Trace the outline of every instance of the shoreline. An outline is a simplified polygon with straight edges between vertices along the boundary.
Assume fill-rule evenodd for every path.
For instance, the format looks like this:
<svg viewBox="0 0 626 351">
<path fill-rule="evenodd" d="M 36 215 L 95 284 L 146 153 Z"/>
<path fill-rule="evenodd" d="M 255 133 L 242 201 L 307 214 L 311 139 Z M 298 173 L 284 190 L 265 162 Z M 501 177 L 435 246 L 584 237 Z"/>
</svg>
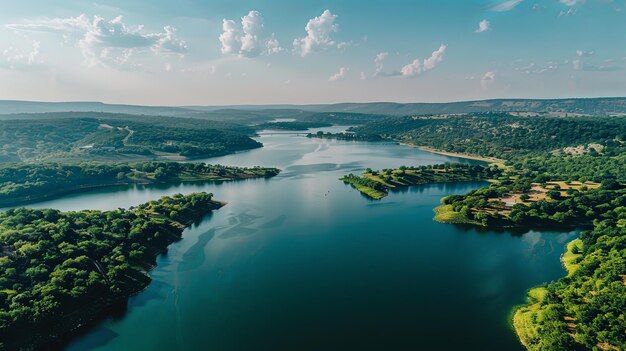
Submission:
<svg viewBox="0 0 626 351">
<path fill-rule="evenodd" d="M 279 174 L 279 169 L 276 173 L 268 176 L 244 176 L 237 178 L 222 177 L 222 178 L 204 178 L 199 177 L 192 179 L 173 178 L 160 180 L 142 179 L 135 181 L 131 180 L 127 181 L 119 182 L 95 184 L 86 184 L 78 186 L 74 188 L 70 188 L 53 191 L 47 193 L 43 192 L 37 196 L 27 197 L 22 196 L 17 198 L 0 200 L 0 212 L 11 208 L 22 207 L 31 204 L 51 200 L 65 196 L 109 188 L 122 187 L 137 185 L 173 185 L 187 183 L 216 183 L 238 181 L 265 178 L 265 179 L 273 177 Z"/>
<path fill-rule="evenodd" d="M 504 167 L 505 160 L 500 159 L 492 157 L 483 157 L 481 156 L 462 153 L 450 152 L 429 147 L 416 145 L 416 144 L 405 142 L 401 142 L 398 144 L 420 149 L 425 151 L 441 155 L 460 158 L 486 162 L 497 165 L 497 166 Z"/>
<path fill-rule="evenodd" d="M 56 349 L 63 349 L 79 335 L 88 331 L 106 319 L 116 315 L 123 315 L 127 313 L 129 299 L 143 292 L 152 282 L 151 271 L 158 266 L 157 257 L 167 253 L 168 248 L 174 243 L 184 239 L 183 233 L 200 219 L 225 206 L 228 202 L 210 199 L 205 205 L 200 204 L 191 209 L 192 213 L 179 219 L 167 219 L 172 226 L 172 231 L 165 231 L 167 237 L 166 242 L 147 247 L 147 249 L 153 262 L 143 261 L 134 265 L 137 270 L 133 286 L 115 293 L 107 291 L 96 297 L 91 304 L 86 304 L 76 309 L 63 310 L 63 319 L 52 325 L 33 325 L 24 335 L 16 333 L 15 341 L 3 345 L 22 350 Z M 148 215 L 152 218 L 163 216 L 155 212 Z M 100 213 L 104 214 L 111 211 L 103 211 Z"/>
</svg>

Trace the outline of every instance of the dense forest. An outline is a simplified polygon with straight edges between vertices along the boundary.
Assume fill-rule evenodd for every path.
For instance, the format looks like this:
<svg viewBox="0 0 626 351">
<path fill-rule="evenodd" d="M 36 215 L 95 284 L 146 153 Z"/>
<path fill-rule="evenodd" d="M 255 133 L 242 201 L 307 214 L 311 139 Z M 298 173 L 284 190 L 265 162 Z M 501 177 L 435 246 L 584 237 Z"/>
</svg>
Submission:
<svg viewBox="0 0 626 351">
<path fill-rule="evenodd" d="M 380 199 L 386 196 L 391 189 L 401 188 L 415 185 L 450 182 L 473 181 L 495 178 L 499 177 L 503 172 L 500 168 L 493 166 L 474 165 L 453 163 L 413 167 L 402 166 L 398 169 L 384 169 L 380 171 L 375 171 L 367 168 L 361 177 L 353 174 L 349 174 L 341 178 L 344 183 L 349 184 L 358 190 L 364 195 L 373 199 Z"/>
<path fill-rule="evenodd" d="M 534 288 L 529 293 L 529 303 L 516 311 L 514 318 L 514 325 L 523 344 L 531 351 L 548 350 L 622 350 L 626 348 L 626 190 L 597 189 L 584 194 L 573 196 L 569 200 L 547 202 L 528 211 L 520 208 L 513 210 L 533 221 L 534 217 L 541 221 L 547 220 L 560 222 L 563 220 L 584 221 L 589 225 L 593 224 L 593 230 L 582 232 L 579 239 L 568 245 L 568 251 L 563 257 L 568 273 L 566 277 L 541 287 Z M 515 218 L 518 214 L 512 213 L 510 217 Z M 566 214 L 560 218 L 559 213 Z"/>
<path fill-rule="evenodd" d="M 109 163 L 85 162 L 76 164 L 53 163 L 13 163 L 0 165 L 0 206 L 12 206 L 46 198 L 83 190 L 116 185 L 162 183 L 175 183 L 195 181 L 221 181 L 274 176 L 280 172 L 279 169 L 255 167 L 251 168 L 231 167 L 199 163 L 153 162 Z"/>
<path fill-rule="evenodd" d="M 123 119 L 119 116 L 108 116 L 111 118 L 79 118 L 10 120 L 0 121 L 0 162 L 37 161 L 45 160 L 66 161 L 100 160 L 105 161 L 144 160 L 170 156 L 191 157 L 207 157 L 221 155 L 237 151 L 261 147 L 262 145 L 248 136 L 254 132 L 251 128 L 218 122 L 171 118 L 153 118 L 124 115 L 127 119 Z"/>
<path fill-rule="evenodd" d="M 80 325 L 88 322 L 106 307 L 126 300 L 129 296 L 143 289 L 151 280 L 144 272 L 155 263 L 155 257 L 171 243 L 181 238 L 183 229 L 212 210 L 220 207 L 221 203 L 212 200 L 212 194 L 199 193 L 162 198 L 137 207 L 104 212 L 99 211 L 61 212 L 54 210 L 15 209 L 0 213 L 0 336 L 6 350 L 29 349 L 50 341 Z"/>
<path fill-rule="evenodd" d="M 451 152 L 464 153 L 488 157 L 494 157 L 509 160 L 525 155 L 536 153 L 544 154 L 550 152 L 559 153 L 618 154 L 615 149 L 620 148 L 626 139 L 626 123 L 620 118 L 607 118 L 603 117 L 583 118 L 516 117 L 505 114 L 482 114 L 474 115 L 442 117 L 438 116 L 410 117 L 392 117 L 369 123 L 352 129 L 358 134 L 376 134 L 421 146 L 426 146 Z M 564 148 L 582 145 L 586 148 L 579 150 L 564 150 Z"/>
</svg>

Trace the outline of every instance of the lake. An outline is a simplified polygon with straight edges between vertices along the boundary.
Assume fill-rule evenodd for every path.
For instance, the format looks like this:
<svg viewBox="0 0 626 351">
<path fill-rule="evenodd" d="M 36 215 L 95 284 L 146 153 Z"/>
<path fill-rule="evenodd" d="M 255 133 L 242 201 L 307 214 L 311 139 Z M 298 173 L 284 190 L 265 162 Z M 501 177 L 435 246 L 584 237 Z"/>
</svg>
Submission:
<svg viewBox="0 0 626 351">
<path fill-rule="evenodd" d="M 395 144 L 309 139 L 297 134 L 269 132 L 258 137 L 264 148 L 203 161 L 238 166 L 258 165 L 281 168 L 283 172 L 275 178 L 219 183 L 117 187 L 67 196 L 30 206 L 71 210 L 128 207 L 170 194 L 206 191 L 229 203 L 184 231 L 182 240 L 170 246 L 168 252 L 157 259 L 158 265 L 150 274 L 153 281 L 146 290 L 130 298 L 125 314 L 105 319 L 66 344 L 68 350 L 479 350 L 523 350 L 509 324 L 513 307 L 523 302 L 527 288 L 565 275 L 559 260 L 566 242 L 574 238 L 577 232 L 495 232 L 433 222 L 433 210 L 443 196 L 465 193 L 486 183 L 440 184 L 414 187 L 392 193 L 381 201 L 371 201 L 337 179 L 345 174 L 362 172 L 367 166 L 376 169 L 447 162 L 474 163 Z M 326 131 L 337 131 L 341 128 L 322 128 Z"/>
</svg>

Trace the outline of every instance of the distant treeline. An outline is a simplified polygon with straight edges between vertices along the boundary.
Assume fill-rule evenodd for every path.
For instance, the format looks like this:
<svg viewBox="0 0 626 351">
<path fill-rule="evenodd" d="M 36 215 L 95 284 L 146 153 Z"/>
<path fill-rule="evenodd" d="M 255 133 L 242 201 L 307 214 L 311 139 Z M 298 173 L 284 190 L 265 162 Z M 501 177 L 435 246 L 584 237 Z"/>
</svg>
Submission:
<svg viewBox="0 0 626 351">
<path fill-rule="evenodd" d="M 338 133 L 334 133 L 319 131 L 316 133 L 311 133 L 307 134 L 308 139 L 309 138 L 334 139 L 338 140 L 357 141 L 367 141 L 371 142 L 384 140 L 382 137 L 376 134 L 345 133 L 342 132 Z"/>
<path fill-rule="evenodd" d="M 231 180 L 273 176 L 279 173 L 279 169 L 255 167 L 251 168 L 230 167 L 200 163 L 156 162 L 104 163 L 86 162 L 74 164 L 52 163 L 24 164 L 24 163 L 0 165 L 0 206 L 11 206 L 78 191 L 113 185 L 160 183 L 171 183 L 195 181 Z"/>
<path fill-rule="evenodd" d="M 270 130 L 277 130 L 300 131 L 305 131 L 311 128 L 316 128 L 329 127 L 333 125 L 329 123 L 319 122 L 304 122 L 294 121 L 292 122 L 276 122 L 264 123 L 254 126 L 259 130 L 267 129 Z"/>
</svg>

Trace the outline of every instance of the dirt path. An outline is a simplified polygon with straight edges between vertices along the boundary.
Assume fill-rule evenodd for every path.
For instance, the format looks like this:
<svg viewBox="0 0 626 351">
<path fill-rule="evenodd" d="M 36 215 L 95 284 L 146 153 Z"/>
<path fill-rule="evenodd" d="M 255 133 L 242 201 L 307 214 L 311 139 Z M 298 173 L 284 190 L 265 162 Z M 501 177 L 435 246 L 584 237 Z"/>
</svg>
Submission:
<svg viewBox="0 0 626 351">
<path fill-rule="evenodd" d="M 135 131 L 131 130 L 128 126 L 125 127 L 120 129 L 122 129 L 128 131 L 128 134 L 122 141 L 124 145 L 127 145 L 128 140 L 133 136 L 134 132 Z"/>
</svg>

